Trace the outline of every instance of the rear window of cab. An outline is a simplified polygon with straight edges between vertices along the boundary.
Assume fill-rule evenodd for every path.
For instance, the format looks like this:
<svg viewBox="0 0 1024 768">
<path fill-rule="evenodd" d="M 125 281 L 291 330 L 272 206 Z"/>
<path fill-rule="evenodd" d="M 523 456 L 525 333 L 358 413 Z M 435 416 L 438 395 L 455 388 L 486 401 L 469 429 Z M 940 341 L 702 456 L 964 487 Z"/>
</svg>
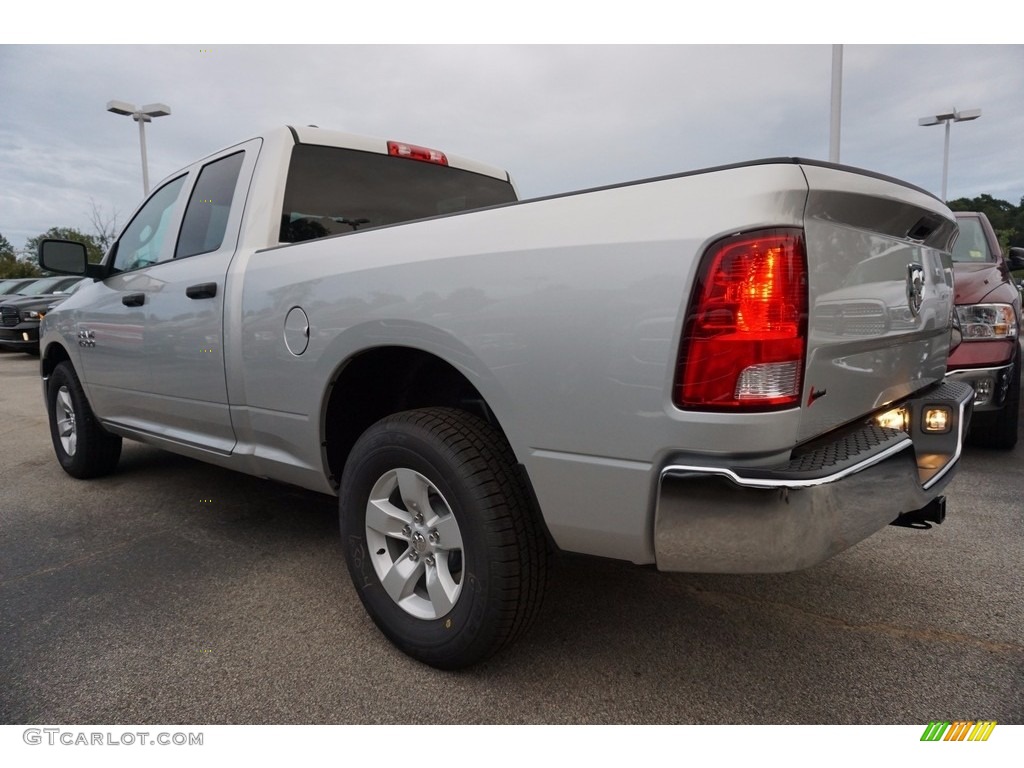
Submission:
<svg viewBox="0 0 1024 768">
<path fill-rule="evenodd" d="M 285 191 L 279 241 L 290 243 L 512 202 L 517 198 L 511 183 L 488 176 L 443 165 L 371 152 L 299 143 L 293 148 Z"/>
</svg>

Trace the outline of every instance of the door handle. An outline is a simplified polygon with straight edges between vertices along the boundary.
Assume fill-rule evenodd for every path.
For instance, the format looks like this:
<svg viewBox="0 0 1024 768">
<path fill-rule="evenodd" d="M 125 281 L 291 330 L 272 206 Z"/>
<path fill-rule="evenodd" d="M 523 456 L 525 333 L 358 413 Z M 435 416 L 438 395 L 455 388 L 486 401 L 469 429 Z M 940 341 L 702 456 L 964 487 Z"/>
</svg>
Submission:
<svg viewBox="0 0 1024 768">
<path fill-rule="evenodd" d="M 194 299 L 201 299 L 214 298 L 217 293 L 217 284 L 213 282 L 189 286 L 186 290 L 187 297 Z"/>
<path fill-rule="evenodd" d="M 142 306 L 145 300 L 145 295 L 141 292 L 136 294 L 132 294 L 124 295 L 121 300 L 124 305 L 129 307 Z"/>
</svg>

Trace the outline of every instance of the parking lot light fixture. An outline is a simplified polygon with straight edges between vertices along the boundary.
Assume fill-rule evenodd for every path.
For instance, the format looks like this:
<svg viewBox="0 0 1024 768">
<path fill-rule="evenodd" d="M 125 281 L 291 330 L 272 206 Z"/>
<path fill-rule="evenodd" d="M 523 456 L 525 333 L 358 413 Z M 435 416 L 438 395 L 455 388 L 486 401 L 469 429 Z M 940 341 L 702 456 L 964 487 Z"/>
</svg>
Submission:
<svg viewBox="0 0 1024 768">
<path fill-rule="evenodd" d="M 148 165 L 144 129 L 145 123 L 150 122 L 153 118 L 170 115 L 171 111 L 170 107 L 161 103 L 153 103 L 138 107 L 133 104 L 116 100 L 110 100 L 106 106 L 107 111 L 121 115 L 130 116 L 139 124 L 139 133 L 143 179 L 144 195 L 149 195 Z"/>
<path fill-rule="evenodd" d="M 951 111 L 919 118 L 918 123 L 921 126 L 945 125 L 945 134 L 941 198 L 945 203 L 947 195 L 948 164 L 949 158 L 950 128 L 951 123 L 975 120 L 981 116 L 981 109 L 958 110 L 954 107 Z"/>
</svg>

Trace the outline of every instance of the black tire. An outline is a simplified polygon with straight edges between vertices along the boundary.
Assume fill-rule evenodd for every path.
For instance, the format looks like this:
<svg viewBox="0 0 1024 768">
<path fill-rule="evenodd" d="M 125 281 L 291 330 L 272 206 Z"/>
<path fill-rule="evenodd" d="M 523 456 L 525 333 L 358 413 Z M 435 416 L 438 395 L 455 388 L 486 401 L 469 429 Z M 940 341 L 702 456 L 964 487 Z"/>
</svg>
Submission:
<svg viewBox="0 0 1024 768">
<path fill-rule="evenodd" d="M 93 478 L 108 474 L 116 467 L 121 453 L 122 438 L 104 430 L 95 417 L 79 380 L 70 362 L 65 361 L 58 364 L 49 379 L 47 390 L 47 407 L 52 441 L 58 461 L 68 474 L 81 479 Z"/>
<path fill-rule="evenodd" d="M 340 490 L 340 527 L 347 563 L 358 594 L 374 623 L 400 650 L 422 662 L 441 669 L 460 669 L 489 657 L 521 635 L 538 615 L 547 578 L 550 552 L 535 506 L 517 470 L 512 452 L 501 433 L 477 417 L 461 410 L 438 408 L 397 413 L 376 423 L 360 437 L 347 460 Z M 381 579 L 388 572 L 398 579 Z"/>
<path fill-rule="evenodd" d="M 1021 357 L 1018 353 L 1004 406 L 998 411 L 977 413 L 973 415 L 970 431 L 971 443 L 980 447 L 1003 450 L 1012 450 L 1018 442 L 1021 384 Z"/>
</svg>

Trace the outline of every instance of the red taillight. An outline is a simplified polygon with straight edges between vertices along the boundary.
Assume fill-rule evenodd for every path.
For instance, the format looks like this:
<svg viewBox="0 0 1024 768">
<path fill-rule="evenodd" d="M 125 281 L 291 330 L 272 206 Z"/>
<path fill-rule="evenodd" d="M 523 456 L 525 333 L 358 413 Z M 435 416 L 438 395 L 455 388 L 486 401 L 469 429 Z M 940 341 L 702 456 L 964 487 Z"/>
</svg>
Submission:
<svg viewBox="0 0 1024 768">
<path fill-rule="evenodd" d="M 802 230 L 796 229 L 770 229 L 730 237 L 712 245 L 703 258 L 685 322 L 673 393 L 674 402 L 679 408 L 711 410 L 772 410 L 799 405 L 806 348 L 807 307 L 807 270 Z"/>
<path fill-rule="evenodd" d="M 448 165 L 447 159 L 444 153 L 440 151 L 420 146 L 400 142 L 388 141 L 387 144 L 389 154 L 393 156 L 401 157 L 443 165 Z"/>
</svg>

